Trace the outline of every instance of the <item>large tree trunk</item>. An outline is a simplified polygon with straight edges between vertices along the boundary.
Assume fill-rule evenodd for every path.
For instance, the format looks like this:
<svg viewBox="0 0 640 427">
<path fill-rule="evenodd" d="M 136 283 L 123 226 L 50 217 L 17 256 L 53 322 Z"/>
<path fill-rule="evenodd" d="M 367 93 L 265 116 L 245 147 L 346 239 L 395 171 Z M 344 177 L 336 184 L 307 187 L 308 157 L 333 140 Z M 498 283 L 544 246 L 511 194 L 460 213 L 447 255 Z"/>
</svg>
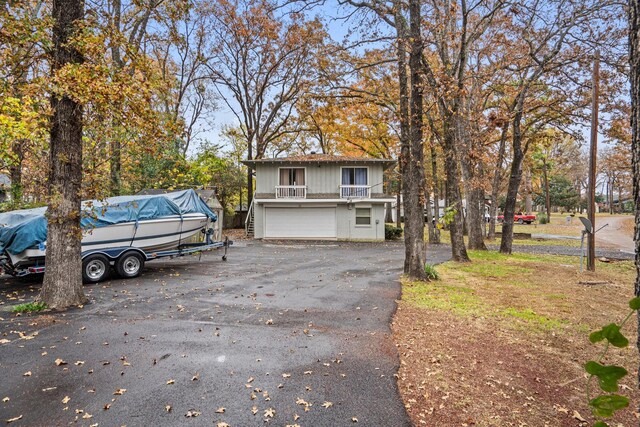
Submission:
<svg viewBox="0 0 640 427">
<path fill-rule="evenodd" d="M 423 87 L 421 71 L 421 59 L 423 48 L 421 33 L 421 25 L 420 0 L 409 0 L 411 51 L 410 52 L 409 67 L 411 73 L 410 122 L 410 154 L 404 165 L 405 177 L 403 181 L 405 185 L 404 199 L 405 217 L 405 274 L 414 279 L 426 280 L 425 266 L 426 258 L 424 240 L 424 215 L 425 193 L 423 130 Z"/>
<path fill-rule="evenodd" d="M 468 145 L 473 142 L 470 141 L 466 131 L 461 131 L 461 144 L 463 160 L 461 162 L 462 170 L 464 181 L 466 201 L 466 221 L 468 233 L 468 249 L 481 250 L 487 249 L 484 243 L 483 222 L 484 216 L 483 214 L 484 200 L 480 200 L 482 190 L 478 188 L 479 184 L 476 172 L 479 168 L 478 161 L 473 158 L 473 148 Z"/>
<path fill-rule="evenodd" d="M 495 240 L 496 225 L 498 202 L 497 204 L 498 195 L 502 178 L 502 169 L 506 147 L 506 140 L 510 121 L 506 120 L 502 128 L 495 173 L 494 174 L 492 185 L 491 200 L 488 239 L 491 240 Z"/>
<path fill-rule="evenodd" d="M 466 262 L 470 261 L 466 249 L 463 236 L 464 226 L 462 199 L 459 186 L 461 181 L 457 151 L 456 147 L 455 124 L 453 123 L 456 119 L 446 112 L 443 112 L 443 133 L 444 163 L 446 175 L 446 183 L 445 192 L 447 207 L 455 209 L 455 214 L 449 224 L 450 236 L 452 251 L 452 260 L 459 262 Z"/>
<path fill-rule="evenodd" d="M 640 119 L 640 1 L 636 0 L 629 0 L 629 49 L 632 111 L 631 116 L 632 140 L 633 191 L 635 208 L 635 229 L 634 233 L 635 249 L 635 262 L 637 273 L 635 284 L 635 296 L 640 296 L 640 137 L 639 133 Z M 640 333 L 638 332 L 637 346 L 640 351 Z M 640 313 L 637 316 L 638 328 L 640 332 Z M 640 370 L 638 370 L 638 383 L 640 386 Z"/>
<path fill-rule="evenodd" d="M 509 182 L 506 197 L 500 249 L 500 253 L 508 254 L 512 253 L 514 219 L 518 190 L 522 177 L 522 165 L 524 158 L 524 153 L 522 149 L 522 138 L 521 129 L 522 109 L 520 108 L 516 113 L 513 122 L 513 157 Z"/>
<path fill-rule="evenodd" d="M 110 192 L 112 196 L 120 195 L 122 185 L 121 180 L 122 146 L 119 133 L 113 131 L 120 125 L 115 118 L 111 121 L 112 133 L 112 138 L 109 142 L 110 152 Z M 120 42 L 114 40 L 110 47 L 112 60 L 117 70 L 121 70 L 124 66 L 120 51 Z M 120 32 L 122 11 L 121 0 L 113 0 L 113 27 L 116 32 Z"/>
<path fill-rule="evenodd" d="M 53 113 L 51 126 L 49 181 L 48 231 L 46 253 L 46 271 L 43 284 L 38 299 L 46 303 L 49 308 L 61 309 L 86 303 L 86 298 L 83 292 L 82 277 L 80 217 L 82 166 L 82 106 L 66 95 L 54 93 L 51 99 Z M 83 19 L 84 9 L 83 0 L 54 0 L 52 6 L 53 30 L 52 73 L 69 64 L 77 64 L 82 62 L 82 56 L 69 41 L 78 27 L 79 21 Z"/>
</svg>

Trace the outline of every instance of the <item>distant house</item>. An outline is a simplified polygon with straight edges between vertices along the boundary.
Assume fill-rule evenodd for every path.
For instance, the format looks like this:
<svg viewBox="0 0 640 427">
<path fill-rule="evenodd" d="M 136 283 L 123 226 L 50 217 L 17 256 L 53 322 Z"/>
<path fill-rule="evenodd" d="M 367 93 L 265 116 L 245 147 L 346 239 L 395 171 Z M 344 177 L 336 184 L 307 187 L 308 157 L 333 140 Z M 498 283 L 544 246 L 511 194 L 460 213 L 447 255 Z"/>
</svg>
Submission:
<svg viewBox="0 0 640 427">
<path fill-rule="evenodd" d="M 247 232 L 261 239 L 302 239 L 384 241 L 384 236 L 385 203 L 395 202 L 395 197 L 383 194 L 383 171 L 395 164 L 394 160 L 314 154 L 297 156 L 244 161 L 256 174 L 256 188 L 247 223 Z"/>
<path fill-rule="evenodd" d="M 222 241 L 222 236 L 224 220 L 224 209 L 217 198 L 215 189 L 195 189 L 196 192 L 205 202 L 217 216 L 218 220 L 213 224 L 214 232 L 212 238 L 217 241 Z M 141 195 L 154 195 L 163 194 L 176 190 L 158 189 L 143 189 L 136 194 Z"/>
<path fill-rule="evenodd" d="M 0 172 L 0 203 L 2 203 L 9 200 L 11 192 L 10 193 L 11 182 L 10 177 L 6 174 L 1 174 Z"/>
</svg>

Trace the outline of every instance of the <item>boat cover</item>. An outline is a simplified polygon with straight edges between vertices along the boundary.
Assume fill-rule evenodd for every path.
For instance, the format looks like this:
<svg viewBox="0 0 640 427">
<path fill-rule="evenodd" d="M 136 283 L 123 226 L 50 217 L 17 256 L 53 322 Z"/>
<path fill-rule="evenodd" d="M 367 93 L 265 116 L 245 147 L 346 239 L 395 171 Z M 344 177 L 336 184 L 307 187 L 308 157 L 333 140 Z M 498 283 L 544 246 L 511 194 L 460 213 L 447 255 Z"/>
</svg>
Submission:
<svg viewBox="0 0 640 427">
<path fill-rule="evenodd" d="M 82 212 L 81 225 L 83 229 L 98 228 L 120 223 L 152 219 L 175 215 L 181 215 L 191 213 L 201 213 L 206 215 L 213 221 L 217 221 L 217 216 L 197 194 L 194 190 L 190 189 L 163 194 L 123 196 L 112 197 L 102 201 L 94 200 L 82 202 Z M 17 254 L 46 242 L 47 230 L 46 207 L 0 213 L 0 253 L 6 251 L 12 254 Z"/>
</svg>

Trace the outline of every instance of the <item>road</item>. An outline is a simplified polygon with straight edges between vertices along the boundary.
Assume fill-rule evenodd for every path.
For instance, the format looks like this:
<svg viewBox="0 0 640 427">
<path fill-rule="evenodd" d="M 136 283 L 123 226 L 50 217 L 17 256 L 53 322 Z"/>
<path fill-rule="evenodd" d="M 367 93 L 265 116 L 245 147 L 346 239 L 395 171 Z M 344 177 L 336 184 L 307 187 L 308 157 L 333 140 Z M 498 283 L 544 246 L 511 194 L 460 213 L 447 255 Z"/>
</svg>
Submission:
<svg viewBox="0 0 640 427">
<path fill-rule="evenodd" d="M 409 423 L 396 387 L 397 352 L 390 335 L 389 325 L 400 291 L 399 278 L 405 247 L 400 243 L 370 244 L 341 243 L 325 244 L 274 244 L 250 242 L 233 246 L 225 263 L 216 252 L 205 254 L 200 261 L 195 257 L 150 262 L 140 279 L 114 280 L 85 287 L 91 304 L 65 313 L 17 317 L 9 312 L 10 306 L 31 299 L 40 285 L 0 278 L 0 368 L 3 374 L 0 401 L 0 420 L 23 417 L 10 425 L 26 426 L 79 424 L 105 426 L 194 425 L 260 426 L 265 425 L 335 426 L 350 425 L 403 427 Z M 430 249 L 429 263 L 442 262 L 450 257 L 449 246 Z"/>
<path fill-rule="evenodd" d="M 603 242 L 605 247 L 606 246 L 617 249 L 623 252 L 630 253 L 634 253 L 635 247 L 633 240 L 633 232 L 624 227 L 623 223 L 633 218 L 630 216 L 613 216 L 609 217 L 603 216 L 596 217 L 596 229 L 597 229 L 607 224 L 609 225 L 600 230 L 596 236 L 596 245 Z"/>
</svg>

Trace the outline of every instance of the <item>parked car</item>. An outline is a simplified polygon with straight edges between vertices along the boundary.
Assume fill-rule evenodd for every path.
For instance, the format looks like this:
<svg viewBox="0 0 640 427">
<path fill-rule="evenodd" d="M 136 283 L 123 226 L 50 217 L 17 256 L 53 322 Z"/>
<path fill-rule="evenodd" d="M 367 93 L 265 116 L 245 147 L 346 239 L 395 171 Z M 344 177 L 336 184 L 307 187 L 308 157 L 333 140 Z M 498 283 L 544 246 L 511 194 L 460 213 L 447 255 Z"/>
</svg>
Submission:
<svg viewBox="0 0 640 427">
<path fill-rule="evenodd" d="M 523 212 L 519 212 L 514 215 L 514 222 L 518 223 L 519 224 L 530 224 L 536 220 L 536 215 L 530 214 L 532 215 L 528 215 L 521 213 Z M 498 222 L 503 222 L 504 220 L 504 215 L 499 215 L 497 218 Z"/>
</svg>

